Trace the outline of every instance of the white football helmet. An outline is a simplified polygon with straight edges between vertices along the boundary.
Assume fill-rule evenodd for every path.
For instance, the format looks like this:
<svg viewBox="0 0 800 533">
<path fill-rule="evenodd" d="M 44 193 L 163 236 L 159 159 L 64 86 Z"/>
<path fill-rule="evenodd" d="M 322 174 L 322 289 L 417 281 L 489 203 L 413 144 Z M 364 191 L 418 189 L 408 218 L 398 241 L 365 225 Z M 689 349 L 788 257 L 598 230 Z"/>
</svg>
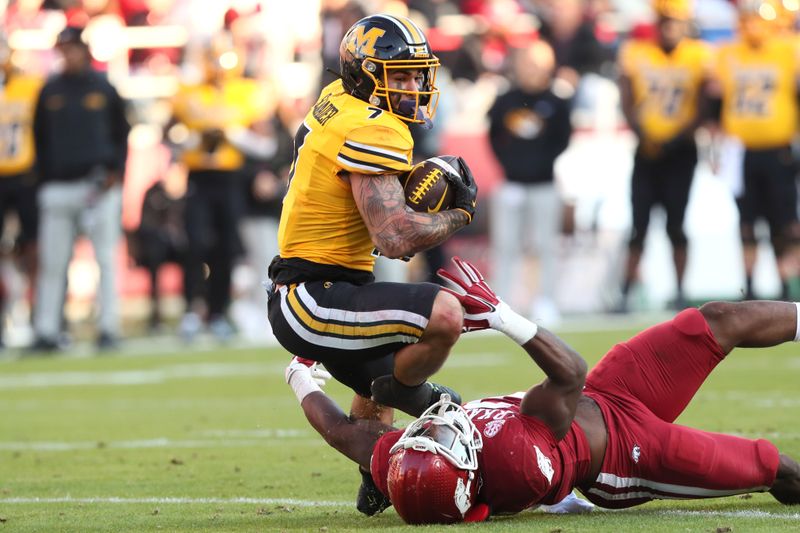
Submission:
<svg viewBox="0 0 800 533">
<path fill-rule="evenodd" d="M 444 394 L 439 401 L 430 407 L 416 420 L 407 427 L 401 437 L 390 450 L 390 455 L 402 449 L 411 449 L 442 455 L 457 468 L 467 470 L 476 470 L 478 466 L 477 454 L 481 451 L 483 445 L 481 434 L 472 422 L 463 407 L 451 401 L 450 395 Z"/>
</svg>

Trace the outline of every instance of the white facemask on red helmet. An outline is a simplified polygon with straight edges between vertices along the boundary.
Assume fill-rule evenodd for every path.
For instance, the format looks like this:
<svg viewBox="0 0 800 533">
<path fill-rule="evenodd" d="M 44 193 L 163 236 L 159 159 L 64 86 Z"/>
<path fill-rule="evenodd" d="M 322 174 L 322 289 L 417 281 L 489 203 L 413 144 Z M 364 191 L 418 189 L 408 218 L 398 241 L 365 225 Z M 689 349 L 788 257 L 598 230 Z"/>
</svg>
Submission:
<svg viewBox="0 0 800 533">
<path fill-rule="evenodd" d="M 483 447 L 481 436 L 464 409 L 451 401 L 449 395 L 443 395 L 442 399 L 425 411 L 421 417 L 409 425 L 395 445 L 391 448 L 388 475 L 388 488 L 391 501 L 398 513 L 405 522 L 412 524 L 461 522 L 474 504 L 478 490 L 478 454 Z"/>
</svg>

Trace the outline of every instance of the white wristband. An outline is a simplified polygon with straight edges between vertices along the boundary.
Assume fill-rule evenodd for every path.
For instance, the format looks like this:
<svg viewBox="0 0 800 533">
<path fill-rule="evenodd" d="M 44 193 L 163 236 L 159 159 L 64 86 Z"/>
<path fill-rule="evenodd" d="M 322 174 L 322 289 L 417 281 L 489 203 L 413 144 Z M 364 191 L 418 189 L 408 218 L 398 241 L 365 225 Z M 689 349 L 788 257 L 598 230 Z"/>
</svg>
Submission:
<svg viewBox="0 0 800 533">
<path fill-rule="evenodd" d="M 508 336 L 518 344 L 523 345 L 534 337 L 538 331 L 538 326 L 533 322 L 520 315 L 507 306 L 502 311 L 500 316 L 502 323 L 496 329 Z"/>
<path fill-rule="evenodd" d="M 796 302 L 795 301 L 796 311 L 796 333 L 794 339 L 795 342 L 800 342 L 800 303 Z"/>
<path fill-rule="evenodd" d="M 308 394 L 322 390 L 320 387 L 308 372 L 294 372 L 290 377 L 288 383 L 294 392 L 299 402 L 302 403 L 303 400 Z"/>
</svg>

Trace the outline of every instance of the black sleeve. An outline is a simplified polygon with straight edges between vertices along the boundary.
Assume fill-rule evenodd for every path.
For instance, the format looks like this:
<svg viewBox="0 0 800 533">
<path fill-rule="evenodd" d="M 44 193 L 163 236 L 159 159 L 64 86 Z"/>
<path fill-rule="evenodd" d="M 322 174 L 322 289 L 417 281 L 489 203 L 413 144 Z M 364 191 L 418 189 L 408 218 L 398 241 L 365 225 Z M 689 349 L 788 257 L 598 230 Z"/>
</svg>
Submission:
<svg viewBox="0 0 800 533">
<path fill-rule="evenodd" d="M 50 169 L 47 128 L 47 113 L 44 104 L 46 96 L 50 91 L 50 84 L 48 83 L 43 87 L 38 96 L 35 107 L 33 123 L 33 132 L 36 155 L 36 171 L 40 180 L 46 180 L 50 175 Z"/>
<path fill-rule="evenodd" d="M 500 138 L 502 134 L 502 123 L 504 110 L 503 99 L 504 101 L 503 95 L 499 96 L 490 109 L 488 113 L 489 123 L 490 121 L 488 134 L 490 145 L 495 155 L 497 155 L 500 149 Z"/>
<path fill-rule="evenodd" d="M 553 97 L 557 108 L 553 118 L 553 126 L 551 139 L 552 145 L 552 152 L 555 158 L 566 150 L 569 144 L 573 130 L 571 119 L 572 99 L 564 99 L 557 97 Z"/>
<path fill-rule="evenodd" d="M 116 148 L 116 155 L 112 170 L 117 170 L 124 174 L 128 150 L 128 137 L 130 130 L 130 125 L 127 119 L 125 111 L 125 103 L 114 87 L 109 84 L 110 100 L 111 104 L 109 108 L 112 136 L 112 141 Z"/>
</svg>

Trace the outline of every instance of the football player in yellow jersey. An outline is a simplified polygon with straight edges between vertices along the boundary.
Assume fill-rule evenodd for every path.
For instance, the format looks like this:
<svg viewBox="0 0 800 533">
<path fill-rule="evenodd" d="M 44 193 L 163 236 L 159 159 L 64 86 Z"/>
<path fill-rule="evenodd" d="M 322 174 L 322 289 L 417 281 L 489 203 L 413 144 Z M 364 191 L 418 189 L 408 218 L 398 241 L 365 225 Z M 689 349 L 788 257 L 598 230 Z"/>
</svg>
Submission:
<svg viewBox="0 0 800 533">
<path fill-rule="evenodd" d="M 184 296 L 187 309 L 180 326 L 180 332 L 185 340 L 192 340 L 202 327 L 204 311 L 209 331 L 220 340 L 227 340 L 234 332 L 226 316 L 230 301 L 233 260 L 243 252 L 238 226 L 244 209 L 244 187 L 247 158 L 264 159 L 271 157 L 275 147 L 263 133 L 270 114 L 268 93 L 262 84 L 253 79 L 243 78 L 240 57 L 225 34 L 220 34 L 213 39 L 203 51 L 204 78 L 201 83 L 181 86 L 173 101 L 173 119 L 167 129 L 167 138 L 177 150 L 179 159 L 188 170 L 188 182 L 185 213 L 188 247 L 184 270 Z M 211 272 L 206 280 L 204 274 L 204 262 Z"/>
<path fill-rule="evenodd" d="M 33 118 L 36 101 L 44 80 L 39 77 L 20 72 L 12 63 L 12 51 L 4 36 L 0 35 L 0 128 L 0 237 L 2 236 L 7 212 L 14 211 L 19 221 L 19 233 L 16 239 L 15 248 L 21 263 L 21 268 L 32 284 L 36 277 L 37 256 L 38 208 L 36 203 L 37 181 L 34 170 L 35 162 L 35 153 L 32 129 Z M 5 288 L 0 278 L 0 308 L 4 308 Z M 2 345 L 2 326 L 0 326 L 0 345 Z M 0 324 L 5 321 L 0 316 Z"/>
<path fill-rule="evenodd" d="M 697 159 L 697 151 L 694 134 L 702 119 L 700 111 L 711 64 L 711 50 L 706 44 L 687 37 L 692 8 L 691 0 L 655 0 L 653 6 L 657 16 L 656 40 L 633 40 L 626 43 L 620 53 L 622 110 L 630 127 L 639 141 L 635 154 L 631 183 L 632 231 L 628 247 L 628 258 L 622 286 L 622 297 L 618 310 L 626 312 L 629 291 L 636 280 L 652 207 L 661 204 L 667 213 L 666 230 L 672 245 L 677 287 L 675 305 L 679 309 L 685 307 L 682 283 L 687 260 L 687 238 L 683 228 L 684 216 Z"/>
<path fill-rule="evenodd" d="M 374 14 L 355 23 L 344 36 L 340 48 L 341 79 L 326 86 L 296 134 L 294 158 L 279 228 L 279 253 L 268 270 L 274 286 L 269 295 L 269 319 L 277 339 L 290 353 L 324 363 L 332 375 L 357 393 L 350 410 L 354 417 L 392 420 L 391 406 L 417 416 L 446 392 L 458 397 L 451 389 L 425 381 L 443 365 L 462 328 L 463 312 L 457 299 L 434 283 L 374 283 L 373 264 L 377 253 L 392 258 L 410 256 L 440 243 L 472 220 L 478 189 L 466 164 L 460 161 L 462 179 L 451 179 L 456 208 L 436 213 L 417 213 L 407 207 L 398 175 L 411 169 L 413 142 L 407 124 L 426 124 L 434 114 L 439 94 L 434 82 L 439 64 L 421 30 L 407 18 Z M 366 472 L 357 506 L 368 515 L 384 509 L 386 503 L 378 492 L 368 493 L 372 481 Z"/>
<path fill-rule="evenodd" d="M 800 237 L 800 226 L 797 215 L 796 167 L 790 145 L 797 131 L 798 109 L 798 78 L 800 71 L 796 43 L 780 31 L 778 0 L 759 0 L 740 3 L 740 38 L 719 48 L 713 93 L 721 99 L 720 123 L 725 133 L 739 140 L 744 147 L 742 191 L 737 200 L 740 216 L 740 233 L 742 241 L 745 272 L 745 299 L 755 299 L 752 280 L 756 257 L 757 244 L 754 228 L 756 221 L 763 218 L 769 223 L 771 241 L 778 263 L 778 269 L 782 284 L 781 298 L 789 298 L 789 279 L 796 275 L 795 254 Z"/>
</svg>

